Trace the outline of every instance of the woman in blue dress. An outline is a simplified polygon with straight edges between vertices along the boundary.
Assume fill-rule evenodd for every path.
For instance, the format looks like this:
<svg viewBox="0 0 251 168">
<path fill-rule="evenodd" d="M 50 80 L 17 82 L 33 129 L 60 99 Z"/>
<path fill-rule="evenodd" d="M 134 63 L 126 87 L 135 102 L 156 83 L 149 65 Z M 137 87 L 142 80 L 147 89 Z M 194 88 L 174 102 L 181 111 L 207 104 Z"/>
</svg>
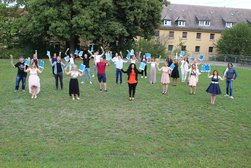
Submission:
<svg viewBox="0 0 251 168">
<path fill-rule="evenodd" d="M 212 79 L 211 80 L 211 83 L 207 89 L 206 92 L 210 94 L 211 94 L 211 104 L 214 105 L 216 100 L 216 95 L 221 94 L 221 90 L 219 84 L 219 80 L 223 80 L 224 79 L 220 76 L 219 75 L 218 71 L 216 70 L 214 70 L 212 75 L 211 76 L 209 72 L 208 74 L 208 78 Z"/>
</svg>

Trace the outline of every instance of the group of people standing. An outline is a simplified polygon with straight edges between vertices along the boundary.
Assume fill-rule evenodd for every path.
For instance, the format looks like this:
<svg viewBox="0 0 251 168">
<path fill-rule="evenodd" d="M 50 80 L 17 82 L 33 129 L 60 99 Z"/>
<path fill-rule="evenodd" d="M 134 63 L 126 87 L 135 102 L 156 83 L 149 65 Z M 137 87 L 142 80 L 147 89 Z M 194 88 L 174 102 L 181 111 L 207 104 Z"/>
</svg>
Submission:
<svg viewBox="0 0 251 168">
<path fill-rule="evenodd" d="M 144 54 L 140 59 L 140 52 L 138 59 L 133 53 L 130 59 L 124 60 L 122 53 L 116 53 L 114 57 L 110 61 L 114 63 L 116 78 L 116 84 L 122 84 L 122 73 L 127 74 L 128 78 L 127 78 L 129 97 L 130 102 L 135 99 L 136 87 L 137 87 L 139 75 L 143 78 L 147 78 L 147 65 L 150 65 L 149 81 L 151 85 L 156 83 L 156 75 L 157 71 L 162 72 L 161 78 L 162 88 L 162 94 L 168 94 L 168 87 L 170 83 L 170 78 L 173 78 L 173 86 L 177 86 L 179 77 L 179 66 L 180 64 L 181 76 L 181 82 L 187 82 L 190 87 L 190 95 L 196 95 L 196 89 L 199 78 L 200 72 L 198 68 L 199 64 L 197 62 L 189 63 L 188 58 L 185 58 L 180 61 L 178 60 L 173 61 L 173 60 L 169 58 L 165 61 L 163 66 L 159 68 L 160 62 L 153 58 L 147 59 Z M 107 92 L 107 86 L 106 67 L 110 65 L 110 62 L 104 59 L 104 50 L 101 46 L 102 54 L 99 54 L 99 51 L 92 52 L 88 50 L 90 55 L 84 53 L 83 57 L 78 55 L 70 54 L 70 60 L 64 64 L 61 57 L 54 53 L 53 58 L 48 58 L 52 67 L 52 72 L 55 78 L 56 89 L 58 89 L 60 84 L 60 89 L 63 90 L 63 78 L 64 74 L 70 77 L 69 88 L 69 94 L 73 100 L 79 100 L 80 93 L 79 88 L 78 77 L 82 76 L 82 84 L 86 83 L 86 78 L 87 74 L 91 85 L 93 78 L 97 74 L 100 92 Z M 37 56 L 35 53 L 31 62 L 31 67 L 25 65 L 23 56 L 19 58 L 19 62 L 15 64 L 12 63 L 13 67 L 19 68 L 17 73 L 15 91 L 18 91 L 20 82 L 22 81 L 22 90 L 25 91 L 26 79 L 27 73 L 30 73 L 29 80 L 29 91 L 32 95 L 31 99 L 36 98 L 40 91 L 40 79 L 37 74 L 43 72 L 43 69 L 38 67 L 38 61 Z M 212 74 L 207 76 L 211 79 L 211 83 L 206 91 L 211 95 L 211 104 L 215 104 L 216 99 L 216 95 L 221 94 L 221 91 L 218 82 L 221 80 L 226 79 L 226 96 L 233 98 L 232 94 L 233 82 L 237 77 L 236 71 L 233 67 L 233 64 L 229 63 L 227 68 L 224 73 L 223 77 L 219 76 L 219 72 L 215 69 Z M 83 72 L 79 71 L 78 67 L 75 63 L 75 58 L 79 56 L 85 67 Z M 146 63 L 145 69 L 139 70 L 136 65 L 136 61 Z M 91 77 L 90 66 L 91 59 L 94 59 L 93 70 L 93 74 Z M 123 65 L 128 62 L 130 63 L 129 67 L 125 70 L 123 69 Z M 173 68 L 169 67 L 174 64 Z M 69 69 L 67 70 L 68 65 Z"/>
</svg>

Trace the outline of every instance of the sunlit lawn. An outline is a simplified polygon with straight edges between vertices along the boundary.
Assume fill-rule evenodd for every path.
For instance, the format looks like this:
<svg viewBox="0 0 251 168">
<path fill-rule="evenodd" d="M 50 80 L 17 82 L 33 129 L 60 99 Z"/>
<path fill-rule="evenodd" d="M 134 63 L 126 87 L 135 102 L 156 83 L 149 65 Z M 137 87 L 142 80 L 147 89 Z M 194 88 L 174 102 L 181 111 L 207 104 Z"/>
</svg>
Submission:
<svg viewBox="0 0 251 168">
<path fill-rule="evenodd" d="M 205 167 L 246 168 L 250 167 L 251 147 L 251 111 L 250 107 L 251 99 L 250 76 L 251 70 L 238 68 L 239 77 L 234 83 L 234 100 L 230 100 L 222 95 L 218 96 L 215 106 L 210 105 L 210 97 L 205 91 L 211 81 L 204 72 L 200 77 L 197 94 L 190 96 L 188 85 L 179 83 L 176 87 L 170 85 L 168 95 L 161 95 L 160 72 L 157 78 L 158 83 L 154 85 L 149 84 L 147 79 L 139 79 L 135 101 L 128 102 L 128 87 L 126 81 L 127 77 L 124 75 L 123 85 L 115 85 L 115 73 L 113 65 L 108 68 L 108 93 L 100 93 L 96 77 L 93 84 L 81 85 L 81 101 L 72 101 L 68 95 L 69 78 L 64 77 L 64 83 L 65 87 L 63 91 L 56 91 L 48 61 L 44 73 L 40 75 L 41 81 L 41 93 L 37 100 L 31 100 L 30 95 L 22 92 L 14 93 L 15 78 L 17 70 L 11 67 L 8 60 L 0 60 L 0 163 L 0 167 L 101 167 L 183 167 Z M 224 80 L 220 84 L 223 94 L 225 90 Z M 225 67 L 212 67 L 217 69 L 222 73 Z"/>
</svg>

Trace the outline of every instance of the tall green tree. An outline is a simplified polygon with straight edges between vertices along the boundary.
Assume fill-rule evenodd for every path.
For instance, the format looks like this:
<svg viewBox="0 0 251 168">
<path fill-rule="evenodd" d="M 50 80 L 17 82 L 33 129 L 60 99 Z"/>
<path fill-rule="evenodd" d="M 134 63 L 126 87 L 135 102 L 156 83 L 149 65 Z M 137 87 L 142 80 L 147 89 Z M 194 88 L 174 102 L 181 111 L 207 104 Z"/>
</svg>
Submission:
<svg viewBox="0 0 251 168">
<path fill-rule="evenodd" d="M 28 13 L 28 14 L 20 20 L 20 34 L 23 39 L 29 40 L 34 43 L 40 44 L 42 40 L 50 39 L 50 38 L 55 37 L 61 40 L 68 42 L 72 51 L 74 50 L 77 39 L 89 40 L 99 44 L 107 43 L 109 45 L 114 46 L 115 44 L 123 46 L 127 43 L 133 41 L 138 35 L 147 38 L 153 35 L 155 30 L 160 24 L 162 4 L 162 0 L 139 0 L 135 1 L 131 0 L 84 0 L 29 0 L 24 3 Z"/>
<path fill-rule="evenodd" d="M 0 2 L 0 43 L 4 46 L 9 48 L 14 46 L 14 45 L 17 41 L 17 34 L 18 30 L 16 22 L 16 19 L 20 16 L 18 11 L 17 8 L 13 7 L 6 7 L 8 6 L 4 3 Z"/>
<path fill-rule="evenodd" d="M 224 54 L 245 55 L 247 55 L 245 56 L 251 55 L 251 27 L 249 24 L 245 23 L 239 23 L 231 28 L 227 29 L 223 32 L 221 37 L 216 46 L 219 52 L 223 54 Z"/>
</svg>

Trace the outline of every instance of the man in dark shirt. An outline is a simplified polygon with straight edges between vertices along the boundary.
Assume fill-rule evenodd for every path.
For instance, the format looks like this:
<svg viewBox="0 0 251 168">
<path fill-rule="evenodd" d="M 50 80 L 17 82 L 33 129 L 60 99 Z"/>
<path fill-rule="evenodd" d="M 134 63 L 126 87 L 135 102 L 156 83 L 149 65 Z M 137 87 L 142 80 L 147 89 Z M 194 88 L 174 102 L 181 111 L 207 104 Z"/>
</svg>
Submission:
<svg viewBox="0 0 251 168">
<path fill-rule="evenodd" d="M 84 84 L 85 83 L 85 79 L 86 75 L 87 74 L 89 78 L 90 84 L 92 84 L 92 78 L 90 74 L 90 65 L 89 65 L 91 57 L 90 57 L 86 54 L 85 53 L 83 58 L 81 57 L 79 58 L 83 59 L 83 64 L 85 65 L 85 69 L 84 74 L 82 77 L 82 82 L 80 83 Z"/>
<path fill-rule="evenodd" d="M 26 66 L 27 69 L 28 66 L 26 65 L 25 65 L 24 60 L 24 58 L 23 57 L 19 57 L 19 62 L 14 65 L 13 63 L 13 67 L 15 68 L 18 68 L 18 70 L 16 78 L 15 92 L 17 92 L 19 89 L 19 84 L 21 80 L 22 82 L 22 88 L 23 92 L 25 92 L 25 88 L 26 82 L 27 73 L 24 70 L 25 66 Z"/>
</svg>

